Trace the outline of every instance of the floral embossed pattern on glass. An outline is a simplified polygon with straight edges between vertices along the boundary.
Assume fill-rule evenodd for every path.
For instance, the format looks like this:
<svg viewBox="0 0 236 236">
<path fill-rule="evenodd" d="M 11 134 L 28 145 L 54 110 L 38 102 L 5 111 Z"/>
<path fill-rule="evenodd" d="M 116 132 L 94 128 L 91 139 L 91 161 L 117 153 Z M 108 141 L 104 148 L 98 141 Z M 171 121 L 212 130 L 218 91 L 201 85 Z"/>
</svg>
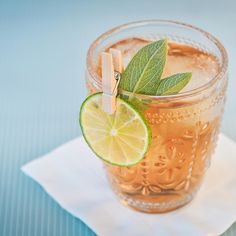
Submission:
<svg viewBox="0 0 236 236">
<path fill-rule="evenodd" d="M 164 72 L 165 75 L 187 71 L 193 71 L 193 79 L 181 94 L 166 96 L 153 96 L 134 94 L 124 91 L 120 91 L 121 96 L 134 97 L 140 106 L 140 110 L 151 128 L 152 134 L 151 146 L 144 159 L 139 163 L 131 167 L 121 167 L 104 164 L 112 188 L 122 202 L 135 209 L 147 212 L 165 212 L 179 207 L 191 201 L 199 188 L 205 172 L 209 166 L 211 157 L 215 148 L 225 101 L 225 96 L 227 85 L 227 56 L 224 48 L 214 37 L 203 31 L 194 27 L 180 23 L 165 21 L 143 21 L 122 26 L 114 29 L 103 35 L 94 42 L 88 53 L 86 80 L 89 95 L 101 90 L 100 52 L 112 47 L 120 49 L 124 56 L 124 60 L 126 65 L 134 53 L 150 41 L 168 37 L 169 45 L 169 52 L 167 60 L 167 68 Z"/>
</svg>

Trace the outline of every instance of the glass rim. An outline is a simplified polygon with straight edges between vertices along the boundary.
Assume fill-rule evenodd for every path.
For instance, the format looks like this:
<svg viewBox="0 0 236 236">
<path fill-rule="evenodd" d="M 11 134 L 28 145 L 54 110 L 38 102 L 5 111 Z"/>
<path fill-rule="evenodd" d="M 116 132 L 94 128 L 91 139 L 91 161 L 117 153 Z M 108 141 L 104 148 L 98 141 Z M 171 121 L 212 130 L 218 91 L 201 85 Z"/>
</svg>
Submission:
<svg viewBox="0 0 236 236">
<path fill-rule="evenodd" d="M 227 72 L 228 64 L 228 56 L 226 50 L 220 41 L 216 37 L 205 31 L 195 26 L 185 23 L 172 20 L 154 19 L 152 20 L 144 20 L 131 22 L 117 26 L 107 31 L 99 36 L 91 45 L 88 50 L 87 55 L 86 63 L 88 72 L 92 78 L 95 83 L 97 83 L 98 87 L 101 87 L 101 78 L 96 71 L 94 71 L 91 65 L 94 50 L 96 49 L 97 45 L 106 39 L 113 34 L 117 33 L 125 29 L 130 29 L 141 26 L 150 25 L 161 24 L 166 23 L 172 25 L 180 26 L 197 31 L 203 35 L 215 45 L 219 50 L 221 54 L 222 64 L 218 73 L 209 81 L 201 86 L 194 89 L 173 95 L 158 96 L 156 95 L 150 95 L 135 93 L 120 89 L 119 91 L 123 94 L 135 96 L 143 99 L 152 98 L 150 99 L 180 98 L 188 96 L 196 95 L 209 88 L 217 82 L 220 78 L 224 77 Z"/>
</svg>

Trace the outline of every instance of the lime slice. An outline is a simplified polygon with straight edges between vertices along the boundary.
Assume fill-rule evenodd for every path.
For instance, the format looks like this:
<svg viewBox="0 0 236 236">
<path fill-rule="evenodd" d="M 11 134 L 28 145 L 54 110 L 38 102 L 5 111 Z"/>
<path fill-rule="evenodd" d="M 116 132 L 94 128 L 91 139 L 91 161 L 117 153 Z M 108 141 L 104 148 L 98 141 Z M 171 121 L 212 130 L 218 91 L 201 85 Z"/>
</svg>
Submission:
<svg viewBox="0 0 236 236">
<path fill-rule="evenodd" d="M 106 113 L 102 110 L 102 93 L 96 93 L 96 94 L 89 96 L 82 104 L 80 112 L 80 123 L 84 137 L 90 147 L 98 157 L 107 162 L 114 165 L 125 166 L 133 165 L 139 162 L 144 156 L 148 148 L 150 141 L 150 132 L 148 127 L 141 115 L 129 104 L 120 98 L 117 98 L 117 108 L 114 114 L 110 115 Z"/>
</svg>

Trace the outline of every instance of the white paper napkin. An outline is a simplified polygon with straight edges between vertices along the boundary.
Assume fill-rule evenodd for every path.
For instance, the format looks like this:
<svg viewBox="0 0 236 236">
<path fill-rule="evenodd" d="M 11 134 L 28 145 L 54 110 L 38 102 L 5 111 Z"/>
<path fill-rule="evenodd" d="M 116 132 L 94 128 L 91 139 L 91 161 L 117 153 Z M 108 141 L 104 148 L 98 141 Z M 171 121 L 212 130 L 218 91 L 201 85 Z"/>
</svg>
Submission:
<svg viewBox="0 0 236 236">
<path fill-rule="evenodd" d="M 84 222 L 98 235 L 109 236 L 138 236 L 159 235 L 163 236 L 176 235 L 186 236 L 184 235 L 198 236 L 213 233 L 218 235 L 225 231 L 236 219 L 236 145 L 233 141 L 221 134 L 215 154 L 212 158 L 212 163 L 205 179 L 202 187 L 194 200 L 186 206 L 173 212 L 162 214 L 147 214 L 138 212 L 121 205 L 110 189 L 104 174 L 101 161 L 90 150 L 82 137 L 80 137 L 65 144 L 50 153 L 23 166 L 22 171 L 39 183 L 48 193 L 56 201 L 66 210 L 76 217 L 80 218 Z"/>
</svg>

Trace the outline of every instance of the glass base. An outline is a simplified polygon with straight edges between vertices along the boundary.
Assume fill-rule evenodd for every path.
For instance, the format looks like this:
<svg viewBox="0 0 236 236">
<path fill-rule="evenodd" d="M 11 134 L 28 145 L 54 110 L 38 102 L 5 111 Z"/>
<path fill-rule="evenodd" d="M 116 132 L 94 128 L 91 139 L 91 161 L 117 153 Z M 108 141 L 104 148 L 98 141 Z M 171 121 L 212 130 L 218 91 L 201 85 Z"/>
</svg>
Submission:
<svg viewBox="0 0 236 236">
<path fill-rule="evenodd" d="M 128 197 L 125 195 L 116 192 L 116 195 L 120 201 L 120 202 L 129 207 L 135 210 L 147 213 L 163 213 L 167 212 L 172 211 L 181 207 L 182 207 L 187 204 L 193 199 L 196 194 L 197 191 L 195 191 L 190 194 L 185 195 L 181 200 L 178 200 L 166 202 L 160 202 L 162 203 L 156 202 L 146 202 L 134 199 L 132 197 Z"/>
</svg>

